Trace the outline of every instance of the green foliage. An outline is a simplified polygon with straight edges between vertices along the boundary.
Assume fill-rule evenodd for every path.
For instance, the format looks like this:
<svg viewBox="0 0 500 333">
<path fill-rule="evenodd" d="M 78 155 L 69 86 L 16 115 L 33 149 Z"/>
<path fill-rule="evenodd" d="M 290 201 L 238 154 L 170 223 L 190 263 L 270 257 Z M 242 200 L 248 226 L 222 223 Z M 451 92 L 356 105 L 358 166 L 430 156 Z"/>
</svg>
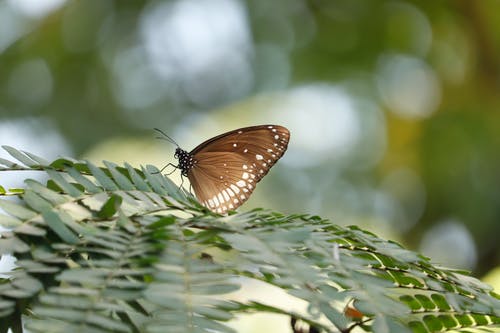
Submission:
<svg viewBox="0 0 500 333">
<path fill-rule="evenodd" d="M 22 332 L 21 315 L 27 329 L 38 332 L 235 332 L 226 323 L 239 313 L 271 312 L 292 316 L 326 332 L 348 332 L 355 328 L 377 332 L 418 332 L 492 330 L 500 325 L 500 302 L 489 286 L 461 272 L 432 265 L 429 259 L 356 227 L 343 228 L 317 216 L 281 214 L 262 210 L 256 210 L 223 216 L 212 213 L 151 166 L 136 169 L 127 164 L 122 168 L 106 161 L 105 167 L 98 167 L 88 162 L 62 158 L 50 163 L 36 156 L 4 147 L 17 162 L 0 160 L 0 170 L 40 170 L 49 177 L 46 184 L 27 179 L 23 190 L 2 189 L 0 224 L 9 229 L 0 236 L 0 254 L 13 254 L 17 259 L 17 268 L 0 281 L 0 332 Z M 272 305 L 257 301 L 238 301 L 231 298 L 231 292 L 239 290 L 246 279 L 255 279 L 276 287 L 310 305 L 305 313 L 290 310 L 288 305 Z M 362 313 L 362 318 L 345 315 L 349 303 Z"/>
</svg>

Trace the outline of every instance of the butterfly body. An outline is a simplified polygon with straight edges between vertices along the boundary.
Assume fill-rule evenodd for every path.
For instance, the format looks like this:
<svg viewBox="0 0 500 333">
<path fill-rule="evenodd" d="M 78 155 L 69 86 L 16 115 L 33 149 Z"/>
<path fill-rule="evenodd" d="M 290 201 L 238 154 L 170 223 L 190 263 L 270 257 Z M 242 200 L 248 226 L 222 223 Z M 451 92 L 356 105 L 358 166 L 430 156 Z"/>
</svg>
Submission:
<svg viewBox="0 0 500 333">
<path fill-rule="evenodd" d="M 179 169 L 180 167 L 182 176 L 186 176 L 187 178 L 189 170 L 194 166 L 195 162 L 194 158 L 192 154 L 180 148 L 176 148 L 176 150 L 174 156 L 175 158 L 179 159 L 179 163 L 178 167 Z"/>
<path fill-rule="evenodd" d="M 255 188 L 256 183 L 260 181 L 286 150 L 289 142 L 290 134 L 286 128 L 278 125 L 261 125 L 238 129 L 217 136 L 204 142 L 189 152 L 178 147 L 174 155 L 179 161 L 178 167 L 182 175 L 188 178 L 194 190 L 196 196 L 201 203 L 214 212 L 223 213 L 237 208 L 247 200 Z"/>
</svg>

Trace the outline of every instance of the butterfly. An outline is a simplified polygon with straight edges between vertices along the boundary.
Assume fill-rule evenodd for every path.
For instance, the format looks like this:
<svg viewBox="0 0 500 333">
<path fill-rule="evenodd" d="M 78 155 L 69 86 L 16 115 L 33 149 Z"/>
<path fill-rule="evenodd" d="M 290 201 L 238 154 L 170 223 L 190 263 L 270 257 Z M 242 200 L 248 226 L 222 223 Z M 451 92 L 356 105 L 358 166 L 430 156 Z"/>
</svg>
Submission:
<svg viewBox="0 0 500 333">
<path fill-rule="evenodd" d="M 248 200 L 256 185 L 269 171 L 272 166 L 282 157 L 287 148 L 290 137 L 290 131 L 281 125 L 261 125 L 237 129 L 214 137 L 202 143 L 189 152 L 181 149 L 177 143 L 160 130 L 156 128 L 154 129 L 160 133 L 177 146 L 174 157 L 179 160 L 178 165 L 167 164 L 181 170 L 181 175 L 188 178 L 198 200 L 206 207 L 216 213 L 225 213 L 230 210 L 234 210 Z"/>
</svg>

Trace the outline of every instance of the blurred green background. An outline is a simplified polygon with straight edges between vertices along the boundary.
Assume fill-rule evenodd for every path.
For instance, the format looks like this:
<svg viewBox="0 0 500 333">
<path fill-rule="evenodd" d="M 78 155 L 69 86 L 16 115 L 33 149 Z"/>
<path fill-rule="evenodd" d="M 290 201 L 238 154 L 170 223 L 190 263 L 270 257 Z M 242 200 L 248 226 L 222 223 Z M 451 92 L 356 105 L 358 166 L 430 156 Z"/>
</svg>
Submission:
<svg viewBox="0 0 500 333">
<path fill-rule="evenodd" d="M 428 255 L 443 265 L 472 270 L 476 276 L 484 276 L 500 263 L 500 1 L 272 0 L 235 1 L 231 0 L 119 1 L 99 0 L 0 0 L 0 142 L 49 158 L 63 156 L 130 163 L 136 166 L 152 163 L 160 167 L 173 161 L 174 146 L 154 138 L 153 126 L 163 129 L 188 151 L 209 137 L 235 128 L 272 122 L 289 127 L 291 134 L 289 150 L 240 210 L 261 206 L 288 213 L 303 212 L 317 214 L 343 225 L 354 223 Z M 28 174 L 2 173 L 1 185 L 17 187 Z"/>
</svg>

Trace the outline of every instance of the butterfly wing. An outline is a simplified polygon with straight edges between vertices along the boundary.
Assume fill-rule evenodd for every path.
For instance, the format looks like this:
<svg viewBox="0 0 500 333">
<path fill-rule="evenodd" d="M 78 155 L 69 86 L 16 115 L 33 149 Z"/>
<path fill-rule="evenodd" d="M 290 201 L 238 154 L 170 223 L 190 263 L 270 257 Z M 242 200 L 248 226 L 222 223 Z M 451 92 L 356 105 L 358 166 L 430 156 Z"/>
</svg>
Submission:
<svg viewBox="0 0 500 333">
<path fill-rule="evenodd" d="M 288 145 L 290 134 L 286 128 L 276 125 L 262 125 L 239 129 L 219 135 L 202 143 L 190 153 L 195 161 L 194 165 L 188 172 L 188 177 L 199 201 L 214 212 L 222 213 L 235 209 L 246 201 L 255 188 L 256 183 L 260 181 L 269 171 L 269 170 L 284 153 Z"/>
</svg>

